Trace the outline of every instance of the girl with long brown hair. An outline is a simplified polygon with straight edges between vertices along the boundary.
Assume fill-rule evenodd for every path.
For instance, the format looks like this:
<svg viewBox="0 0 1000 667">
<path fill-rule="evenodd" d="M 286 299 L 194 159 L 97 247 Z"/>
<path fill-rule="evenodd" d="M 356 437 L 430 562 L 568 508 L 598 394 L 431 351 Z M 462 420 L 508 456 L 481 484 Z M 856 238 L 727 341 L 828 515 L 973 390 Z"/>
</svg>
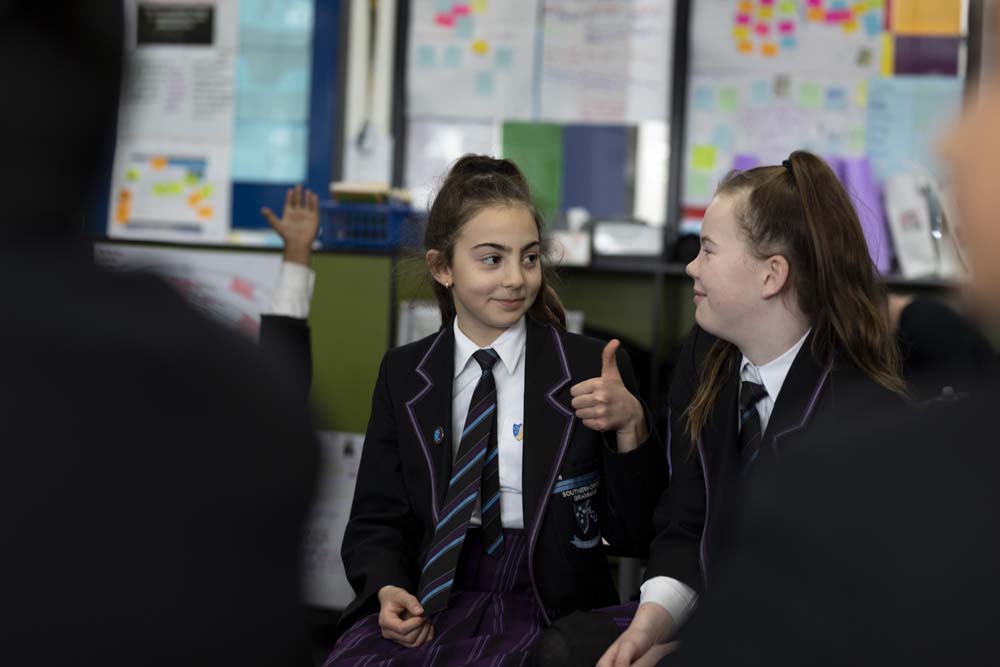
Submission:
<svg viewBox="0 0 1000 667">
<path fill-rule="evenodd" d="M 743 484 L 758 470 L 830 424 L 842 424 L 862 411 L 900 402 L 906 394 L 899 372 L 899 355 L 888 325 L 884 294 L 850 198 L 829 167 L 819 157 L 797 150 L 780 166 L 768 166 L 730 174 L 721 184 L 703 219 L 700 254 L 686 268 L 693 279 L 696 325 L 684 344 L 670 393 L 670 430 L 668 441 L 671 482 L 656 511 L 654 538 L 639 607 L 631 624 L 599 661 L 599 667 L 627 665 L 643 656 L 650 661 L 693 610 L 726 546 L 725 539 Z"/>
<path fill-rule="evenodd" d="M 344 632 L 327 661 L 327 667 L 363 664 L 397 665 L 522 665 L 546 624 L 575 611 L 599 608 L 627 623 L 632 613 L 616 610 L 619 601 L 605 554 L 605 541 L 622 553 L 644 552 L 651 538 L 652 512 L 666 482 L 666 459 L 639 399 L 630 363 L 616 341 L 602 342 L 565 332 L 563 308 L 546 275 L 541 220 L 522 172 L 509 160 L 470 155 L 456 161 L 430 208 L 425 237 L 425 258 L 443 318 L 440 333 L 385 353 L 379 372 L 352 507 L 342 549 L 345 571 L 357 595 L 342 617 Z"/>
</svg>

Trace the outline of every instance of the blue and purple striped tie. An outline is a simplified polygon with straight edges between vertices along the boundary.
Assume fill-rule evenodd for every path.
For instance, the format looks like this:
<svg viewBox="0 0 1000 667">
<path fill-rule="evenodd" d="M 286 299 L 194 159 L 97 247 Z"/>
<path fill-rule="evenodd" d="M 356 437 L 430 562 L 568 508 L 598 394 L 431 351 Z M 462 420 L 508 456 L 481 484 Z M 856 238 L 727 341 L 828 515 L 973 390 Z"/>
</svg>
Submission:
<svg viewBox="0 0 1000 667">
<path fill-rule="evenodd" d="M 445 501 L 421 574 L 418 596 L 426 614 L 430 615 L 444 609 L 447 605 L 461 550 L 475 505 L 476 498 L 481 496 L 484 547 L 489 555 L 498 556 L 503 553 L 503 537 L 500 516 L 497 432 L 496 424 L 497 394 L 492 369 L 498 359 L 497 353 L 491 349 L 477 351 L 473 356 L 482 369 L 482 374 L 473 394 L 461 439 Z"/>
<path fill-rule="evenodd" d="M 741 472 L 745 473 L 758 456 L 762 437 L 762 427 L 760 417 L 756 406 L 759 401 L 769 395 L 763 385 L 748 381 L 742 381 L 739 398 L 740 422 L 739 438 L 740 446 Z"/>
</svg>

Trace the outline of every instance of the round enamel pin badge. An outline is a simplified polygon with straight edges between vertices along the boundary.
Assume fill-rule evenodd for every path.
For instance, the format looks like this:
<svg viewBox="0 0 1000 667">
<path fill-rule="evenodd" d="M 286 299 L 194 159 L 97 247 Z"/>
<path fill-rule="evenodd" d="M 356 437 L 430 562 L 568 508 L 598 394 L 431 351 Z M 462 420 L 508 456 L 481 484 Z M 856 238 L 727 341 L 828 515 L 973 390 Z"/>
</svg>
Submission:
<svg viewBox="0 0 1000 667">
<path fill-rule="evenodd" d="M 441 427 L 437 427 L 433 433 L 433 440 L 435 444 L 441 444 L 444 439 L 444 429 Z"/>
</svg>

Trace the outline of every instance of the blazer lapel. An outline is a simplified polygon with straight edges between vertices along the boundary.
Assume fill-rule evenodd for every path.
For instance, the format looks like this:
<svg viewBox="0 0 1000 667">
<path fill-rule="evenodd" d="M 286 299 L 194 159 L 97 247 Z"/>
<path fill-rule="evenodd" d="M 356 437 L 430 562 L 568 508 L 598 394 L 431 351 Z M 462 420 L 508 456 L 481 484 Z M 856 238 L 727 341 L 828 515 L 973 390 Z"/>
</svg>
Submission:
<svg viewBox="0 0 1000 667">
<path fill-rule="evenodd" d="M 452 390 L 454 375 L 454 331 L 450 325 L 443 328 L 434 340 L 415 370 L 423 385 L 415 395 L 406 402 L 410 424 L 427 464 L 432 496 L 432 513 L 436 523 L 439 519 L 439 513 L 444 501 L 450 479 L 453 454 L 452 411 Z"/>
<path fill-rule="evenodd" d="M 812 334 L 810 334 L 796 356 L 776 400 L 768 425 L 763 437 L 765 443 L 770 443 L 775 452 L 784 439 L 803 428 L 811 418 L 829 378 L 833 363 L 832 359 L 825 363 L 820 363 L 812 353 Z"/>
<path fill-rule="evenodd" d="M 575 413 L 568 403 L 568 391 L 572 377 L 563 344 L 558 331 L 552 326 L 535 323 L 528 319 L 525 367 L 524 416 L 525 432 L 522 463 L 522 506 L 525 528 L 530 527 L 529 540 L 529 555 L 533 548 L 549 497 L 569 444 L 576 421 Z"/>
</svg>

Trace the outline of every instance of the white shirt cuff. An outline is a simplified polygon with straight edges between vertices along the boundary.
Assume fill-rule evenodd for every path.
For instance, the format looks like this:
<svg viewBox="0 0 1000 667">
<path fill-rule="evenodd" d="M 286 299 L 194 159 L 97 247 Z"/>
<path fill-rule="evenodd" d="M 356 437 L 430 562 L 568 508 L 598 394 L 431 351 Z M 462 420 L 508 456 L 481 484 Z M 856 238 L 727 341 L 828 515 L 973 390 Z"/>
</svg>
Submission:
<svg viewBox="0 0 1000 667">
<path fill-rule="evenodd" d="M 647 580 L 640 588 L 640 603 L 651 602 L 658 604 L 666 609 L 674 620 L 675 629 L 679 629 L 697 605 L 698 595 L 694 590 L 678 580 L 664 576 L 658 576 Z"/>
<path fill-rule="evenodd" d="M 276 285 L 272 294 L 270 314 L 279 315 L 302 319 L 308 319 L 315 280 L 315 272 L 310 268 L 301 264 L 283 261 L 280 268 Z"/>
</svg>

